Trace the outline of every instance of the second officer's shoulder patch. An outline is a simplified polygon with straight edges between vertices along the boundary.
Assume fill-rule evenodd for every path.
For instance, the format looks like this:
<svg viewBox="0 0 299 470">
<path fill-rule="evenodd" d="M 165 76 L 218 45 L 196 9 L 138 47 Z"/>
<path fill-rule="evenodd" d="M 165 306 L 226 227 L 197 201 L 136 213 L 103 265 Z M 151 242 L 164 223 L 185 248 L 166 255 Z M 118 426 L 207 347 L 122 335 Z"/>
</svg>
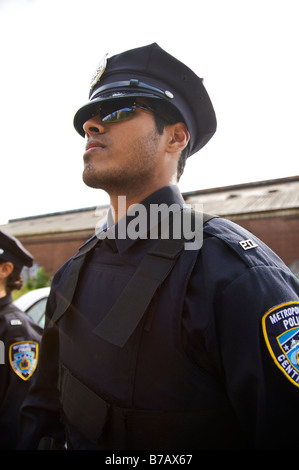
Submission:
<svg viewBox="0 0 299 470">
<path fill-rule="evenodd" d="M 275 363 L 293 385 L 299 387 L 299 301 L 295 301 L 281 304 L 269 310 L 262 318 L 262 325 L 264 337 L 269 351 Z"/>
<path fill-rule="evenodd" d="M 34 341 L 22 341 L 11 344 L 9 350 L 9 358 L 10 364 L 13 370 L 21 379 L 25 381 L 29 379 L 33 374 L 37 366 L 38 358 L 38 343 Z"/>
</svg>

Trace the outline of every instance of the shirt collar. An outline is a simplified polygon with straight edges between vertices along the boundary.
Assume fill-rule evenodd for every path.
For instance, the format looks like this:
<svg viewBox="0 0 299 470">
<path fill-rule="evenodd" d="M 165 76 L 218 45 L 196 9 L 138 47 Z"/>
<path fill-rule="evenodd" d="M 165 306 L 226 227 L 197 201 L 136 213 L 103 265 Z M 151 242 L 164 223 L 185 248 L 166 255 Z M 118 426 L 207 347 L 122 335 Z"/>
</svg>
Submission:
<svg viewBox="0 0 299 470">
<path fill-rule="evenodd" d="M 156 218 L 151 216 L 162 204 L 172 208 L 174 211 L 183 209 L 184 204 L 184 200 L 179 189 L 175 184 L 170 186 L 166 186 L 154 192 L 137 205 L 133 206 L 126 216 L 119 220 L 115 225 L 111 208 L 109 209 L 106 223 L 102 230 L 96 235 L 100 238 L 104 238 L 107 237 L 115 240 L 115 243 L 119 253 L 121 254 L 128 249 L 139 239 L 146 238 L 150 238 L 150 231 L 156 223 Z"/>
</svg>

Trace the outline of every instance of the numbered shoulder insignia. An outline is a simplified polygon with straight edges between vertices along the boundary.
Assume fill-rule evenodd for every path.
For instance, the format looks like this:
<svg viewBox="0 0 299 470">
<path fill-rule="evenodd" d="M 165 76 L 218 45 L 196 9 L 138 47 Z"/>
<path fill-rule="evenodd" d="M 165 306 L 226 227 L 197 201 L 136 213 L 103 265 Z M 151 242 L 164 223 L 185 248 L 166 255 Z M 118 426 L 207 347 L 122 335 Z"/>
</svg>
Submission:
<svg viewBox="0 0 299 470">
<path fill-rule="evenodd" d="M 246 251 L 253 248 L 257 248 L 258 246 L 255 242 L 250 239 L 246 239 L 248 240 L 243 240 L 239 242 L 239 245 Z"/>
<path fill-rule="evenodd" d="M 262 327 L 265 340 L 270 353 L 276 365 L 295 386 L 299 387 L 299 304 L 298 300 L 293 302 L 283 303 L 269 310 L 262 318 Z"/>
<path fill-rule="evenodd" d="M 25 381 L 29 379 L 33 374 L 37 366 L 38 358 L 38 350 L 39 346 L 37 342 L 31 341 L 23 341 L 21 342 L 17 342 L 12 344 L 9 349 L 9 358 L 10 364 L 13 370 L 21 379 Z"/>
</svg>

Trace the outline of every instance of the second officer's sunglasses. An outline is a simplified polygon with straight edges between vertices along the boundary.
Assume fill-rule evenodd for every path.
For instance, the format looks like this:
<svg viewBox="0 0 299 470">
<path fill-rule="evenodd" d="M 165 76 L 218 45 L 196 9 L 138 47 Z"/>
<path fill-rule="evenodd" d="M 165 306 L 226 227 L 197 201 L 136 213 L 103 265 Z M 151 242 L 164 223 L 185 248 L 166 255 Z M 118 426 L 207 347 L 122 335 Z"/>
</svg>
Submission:
<svg viewBox="0 0 299 470">
<path fill-rule="evenodd" d="M 96 107 L 94 111 L 90 117 L 99 116 L 103 122 L 108 123 L 116 123 L 126 121 L 132 119 L 135 115 L 137 109 L 141 109 L 145 111 L 154 112 L 154 110 L 149 106 L 145 104 L 137 104 L 135 99 L 118 99 L 105 102 L 104 101 Z"/>
</svg>

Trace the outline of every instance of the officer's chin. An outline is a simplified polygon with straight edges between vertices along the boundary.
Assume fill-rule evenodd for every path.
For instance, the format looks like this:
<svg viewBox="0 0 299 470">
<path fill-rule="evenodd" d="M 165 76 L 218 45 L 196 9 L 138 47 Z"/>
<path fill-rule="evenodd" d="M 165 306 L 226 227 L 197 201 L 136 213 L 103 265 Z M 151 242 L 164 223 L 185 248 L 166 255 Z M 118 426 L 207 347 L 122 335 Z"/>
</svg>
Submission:
<svg viewBox="0 0 299 470">
<path fill-rule="evenodd" d="M 98 178 L 95 174 L 95 172 L 91 165 L 87 163 L 84 168 L 82 175 L 82 179 L 85 185 L 91 188 L 98 189 L 102 189 Z"/>
</svg>

